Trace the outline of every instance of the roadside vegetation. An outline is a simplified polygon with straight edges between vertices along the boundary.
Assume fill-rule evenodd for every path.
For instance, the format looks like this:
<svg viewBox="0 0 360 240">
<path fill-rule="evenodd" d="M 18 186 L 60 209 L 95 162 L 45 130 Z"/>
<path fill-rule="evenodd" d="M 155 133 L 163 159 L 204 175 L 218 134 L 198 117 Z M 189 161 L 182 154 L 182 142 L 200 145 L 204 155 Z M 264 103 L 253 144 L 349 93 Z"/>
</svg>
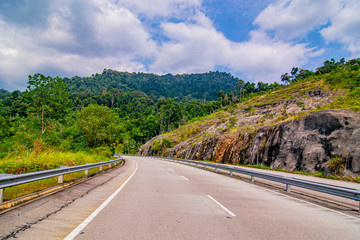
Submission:
<svg viewBox="0 0 360 240">
<path fill-rule="evenodd" d="M 70 79 L 53 78 L 38 74 L 29 77 L 27 89 L 23 92 L 0 90 L 0 159 L 12 162 L 11 157 L 25 153 L 38 152 L 39 143 L 43 149 L 75 153 L 81 151 L 96 154 L 100 148 L 112 153 L 136 153 L 139 146 L 155 136 L 172 131 L 185 124 L 239 102 L 248 95 L 270 89 L 282 88 L 280 84 L 265 84 L 261 83 L 257 85 L 236 78 L 227 73 L 213 72 L 203 74 L 165 75 L 123 73 L 105 69 L 103 73 L 84 78 L 74 77 Z M 195 95 L 183 95 L 182 89 L 192 90 Z M 138 90 L 142 90 L 151 85 L 151 90 L 147 94 Z M 214 92 L 215 89 L 231 89 L 230 84 L 233 90 L 226 92 L 222 90 Z M 155 88 L 148 82 L 152 81 L 159 86 Z M 0 172 L 7 172 L 9 168 L 1 168 Z M 31 170 L 29 167 L 18 167 L 22 169 Z M 58 164 L 47 164 L 56 168 Z M 176 92 L 181 95 L 175 97 Z"/>
<path fill-rule="evenodd" d="M 153 146 L 155 153 L 160 155 L 167 149 L 190 138 L 196 138 L 201 141 L 219 132 L 235 133 L 244 132 L 253 132 L 258 128 L 303 117 L 315 111 L 331 108 L 345 108 L 360 112 L 360 58 L 347 61 L 342 59 L 338 62 L 332 59 L 314 71 L 293 68 L 290 73 L 286 73 L 281 76 L 282 83 L 250 83 L 226 73 L 212 72 L 201 74 L 168 75 L 160 76 L 153 74 L 119 72 L 105 69 L 103 73 L 84 78 L 76 77 L 63 79 L 56 77 L 48 77 L 38 74 L 29 77 L 27 88 L 24 92 L 0 90 L 0 172 L 14 174 L 56 168 L 62 165 L 70 166 L 90 162 L 102 161 L 110 158 L 114 152 L 135 154 L 140 146 L 153 137 L 163 134 L 164 138 Z M 240 123 L 242 116 L 255 116 L 268 106 L 275 105 L 283 101 L 293 101 L 297 109 L 290 111 L 286 106 L 277 113 L 268 112 L 253 120 L 250 124 Z M 317 89 L 329 94 L 329 101 L 315 106 L 309 105 L 307 91 Z M 194 94 L 185 91 L 189 86 Z M 216 129 L 203 131 L 215 125 Z M 154 80 L 154 86 L 150 84 Z"/>
<path fill-rule="evenodd" d="M 182 126 L 175 130 L 164 135 L 176 143 L 178 143 L 202 134 L 208 127 L 216 125 L 223 125 L 225 128 L 217 128 L 217 131 L 240 132 L 238 131 L 249 132 L 254 131 L 262 127 L 300 118 L 304 117 L 313 112 L 326 109 L 350 109 L 354 111 L 360 112 L 360 59 L 356 59 L 346 62 L 342 59 L 338 62 L 332 59 L 331 61 L 327 61 L 314 72 L 307 70 L 300 70 L 293 68 L 291 77 L 287 73 L 282 76 L 282 80 L 286 84 L 278 86 L 274 89 L 265 87 L 266 91 L 258 91 L 245 94 L 238 103 L 229 103 L 218 111 L 207 116 L 192 119 L 187 125 Z M 269 113 L 263 114 L 261 118 L 248 124 L 239 126 L 235 124 L 241 116 L 256 115 L 259 110 L 275 104 L 283 105 L 283 109 L 278 113 Z M 308 91 L 317 90 L 330 95 L 328 101 L 315 106 L 304 103 L 309 99 Z M 287 106 L 294 101 L 297 107 L 296 111 L 288 111 Z M 219 100 L 225 101 L 223 97 Z M 239 92 L 244 92 L 241 88 Z"/>
<path fill-rule="evenodd" d="M 13 152 L 0 160 L 0 173 L 15 174 L 20 174 L 29 172 L 33 172 L 58 168 L 62 166 L 71 166 L 82 165 L 88 163 L 94 163 L 104 161 L 108 161 L 111 157 L 111 151 L 105 148 L 100 148 L 89 151 L 77 151 L 79 152 L 64 151 L 47 147 L 38 142 L 34 149 L 20 150 Z M 16 198 L 52 187 L 59 185 L 58 181 L 58 177 L 51 178 L 7 188 L 4 193 L 4 201 L 10 200 Z M 84 176 L 84 171 L 64 175 L 63 183 L 67 183 L 80 178 Z M 89 176 L 99 171 L 99 168 L 95 168 L 88 171 Z M 103 170 L 107 169 L 108 167 L 104 165 Z"/>
<path fill-rule="evenodd" d="M 349 109 L 360 113 L 360 59 L 354 59 L 346 62 L 343 58 L 338 63 L 333 59 L 325 62 L 323 66 L 319 67 L 315 72 L 293 68 L 290 75 L 286 73 L 282 76 L 283 84 L 273 89 L 267 89 L 263 91 L 249 92 L 243 91 L 243 88 L 238 90 L 238 94 L 239 102 L 231 102 L 212 114 L 206 116 L 193 119 L 186 124 L 173 131 L 167 133 L 160 136 L 157 144 L 158 148 L 154 153 L 159 156 L 163 155 L 168 149 L 162 141 L 171 142 L 173 147 L 177 145 L 184 147 L 189 144 L 192 146 L 217 134 L 225 134 L 229 136 L 233 135 L 240 138 L 246 133 L 255 134 L 258 129 L 297 119 L 303 118 L 314 112 L 327 109 Z M 338 158 L 334 158 L 329 161 L 331 173 L 316 173 L 312 175 L 329 178 L 360 182 L 360 178 L 344 177 L 344 160 Z M 225 101 L 226 97 L 220 98 L 219 96 L 219 100 Z M 311 173 L 302 173 L 296 171 L 293 173 L 307 174 Z M 275 170 L 284 171 L 280 169 Z"/>
<path fill-rule="evenodd" d="M 12 156 L 8 156 L 4 158 L 0 161 L 0 168 L 2 173 L 15 174 L 19 174 L 23 173 L 40 171 L 58 168 L 61 166 L 73 166 L 82 165 L 88 163 L 94 163 L 103 161 L 107 161 L 112 157 L 98 154 L 92 154 L 88 152 L 83 151 L 75 152 L 67 152 L 47 149 L 40 152 L 36 151 L 25 151 L 24 153 Z"/>
</svg>

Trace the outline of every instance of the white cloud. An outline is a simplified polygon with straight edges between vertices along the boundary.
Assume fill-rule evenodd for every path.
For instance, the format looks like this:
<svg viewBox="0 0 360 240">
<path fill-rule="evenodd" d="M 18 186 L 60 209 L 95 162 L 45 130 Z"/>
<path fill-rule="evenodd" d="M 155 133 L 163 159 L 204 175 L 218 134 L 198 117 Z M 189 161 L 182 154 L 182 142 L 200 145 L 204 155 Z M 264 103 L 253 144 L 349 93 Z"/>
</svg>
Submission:
<svg viewBox="0 0 360 240">
<path fill-rule="evenodd" d="M 113 53 L 118 52 L 121 54 L 129 54 L 130 56 L 139 55 L 146 56 L 151 55 L 156 48 L 156 46 L 148 32 L 142 27 L 141 21 L 137 19 L 137 17 L 128 10 L 124 8 L 113 9 L 113 5 L 105 8 L 101 8 L 101 13 L 94 16 L 94 21 L 92 24 L 95 29 L 95 38 L 96 40 L 102 48 Z"/>
<path fill-rule="evenodd" d="M 150 67 L 157 72 L 170 72 L 174 73 L 197 72 L 202 72 L 212 70 L 221 60 L 221 51 L 227 47 L 230 43 L 221 33 L 217 32 L 214 28 L 210 28 L 195 24 L 187 25 L 183 23 L 167 23 L 162 25 L 164 35 L 172 40 L 172 41 L 163 43 L 159 50 L 158 54 L 156 56 L 155 61 Z"/>
<path fill-rule="evenodd" d="M 0 59 L 1 63 L 0 68 L 0 88 L 25 89 L 28 75 L 40 72 L 44 74 L 68 76 L 78 75 L 83 76 L 102 71 L 105 67 L 123 71 L 145 71 L 144 65 L 135 59 L 140 58 L 151 58 L 156 51 L 157 46 L 138 18 L 127 9 L 101 0 L 95 1 L 52 1 L 46 20 L 42 25 L 31 26 L 8 22 L 0 21 Z"/>
<path fill-rule="evenodd" d="M 274 34 L 275 39 L 290 40 L 296 38 L 306 38 L 309 33 L 314 30 L 319 31 L 321 35 L 327 43 L 332 42 L 340 42 L 350 52 L 356 57 L 360 56 L 360 2 L 357 0 L 282 0 L 271 4 L 261 12 L 254 22 L 254 24 L 258 25 L 261 31 L 266 31 Z"/>
<path fill-rule="evenodd" d="M 250 80 L 268 82 L 279 81 L 280 75 L 295 66 L 300 66 L 306 62 L 308 58 L 319 53 L 303 44 L 293 44 L 269 38 L 267 34 L 261 31 L 252 31 L 250 40 L 246 42 L 233 42 L 227 39 L 222 33 L 217 31 L 209 22 L 204 20 L 204 16 L 200 14 L 198 24 L 187 25 L 183 23 L 167 23 L 162 25 L 163 33 L 170 41 L 163 43 L 159 50 L 154 62 L 151 66 L 151 70 L 158 72 L 185 73 L 188 72 L 202 72 L 212 70 L 217 66 L 224 66 L 238 72 L 243 72 Z"/>
<path fill-rule="evenodd" d="M 180 17 L 184 15 L 187 16 L 192 16 L 193 13 L 192 10 L 201 6 L 202 0 L 150 0 L 152 1 L 144 0 L 118 0 L 117 3 L 128 8 L 133 12 L 151 17 Z"/>
<path fill-rule="evenodd" d="M 261 12 L 257 17 L 254 22 L 254 24 L 258 25 L 262 31 L 274 31 L 275 34 L 275 38 L 288 40 L 297 37 L 305 37 L 308 32 L 319 26 L 326 24 L 331 16 L 337 13 L 338 10 L 341 6 L 338 0 L 282 0 L 270 5 Z"/>
<path fill-rule="evenodd" d="M 356 0 L 357 1 L 350 1 L 344 2 L 344 7 L 339 9 L 339 13 L 331 17 L 331 25 L 328 27 L 320 31 L 322 36 L 324 37 L 327 42 L 334 41 L 332 42 L 338 41 L 345 45 L 346 49 L 352 53 L 356 57 L 360 57 L 360 2 Z"/>
<path fill-rule="evenodd" d="M 243 72 L 249 78 L 256 81 L 268 82 L 268 83 L 280 80 L 280 74 L 290 71 L 288 70 L 295 66 L 302 66 L 313 56 L 320 53 L 304 44 L 293 44 L 288 42 L 276 41 L 261 33 L 252 32 L 252 37 L 248 42 L 232 44 L 232 54 L 228 55 L 229 65 L 232 69 Z"/>
<path fill-rule="evenodd" d="M 249 80 L 268 82 L 279 81 L 280 75 L 288 71 L 294 66 L 301 67 L 312 58 L 324 52 L 303 43 L 296 43 L 299 39 L 305 38 L 310 31 L 318 30 L 327 42 L 336 41 L 345 45 L 348 50 L 356 53 L 360 52 L 359 38 L 360 8 L 357 0 L 319 0 L 315 1 L 305 0 L 282 0 L 270 5 L 260 13 L 253 24 L 259 27 L 251 31 L 247 41 L 240 42 L 232 41 L 214 27 L 214 23 L 202 11 L 202 0 L 76 0 L 36 0 L 24 2 L 24 8 L 8 6 L 0 11 L 0 88 L 25 89 L 28 74 L 40 72 L 46 75 L 72 76 L 76 75 L 85 76 L 108 68 L 124 71 L 153 71 L 159 73 L 181 73 L 213 71 L 220 68 L 242 73 Z"/>
</svg>

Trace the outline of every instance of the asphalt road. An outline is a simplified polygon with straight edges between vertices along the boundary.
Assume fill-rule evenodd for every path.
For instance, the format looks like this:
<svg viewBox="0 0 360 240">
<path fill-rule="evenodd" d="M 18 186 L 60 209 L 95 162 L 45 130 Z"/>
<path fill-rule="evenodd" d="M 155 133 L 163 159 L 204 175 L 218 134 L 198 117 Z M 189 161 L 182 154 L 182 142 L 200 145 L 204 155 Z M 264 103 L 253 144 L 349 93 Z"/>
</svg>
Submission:
<svg viewBox="0 0 360 240">
<path fill-rule="evenodd" d="M 360 239 L 360 218 L 326 208 L 247 182 L 188 166 L 164 161 L 137 157 L 126 157 L 126 163 L 123 167 L 88 181 L 86 187 L 80 184 L 51 197 L 40 200 L 0 216 L 0 232 L 2 237 L 15 228 L 31 216 L 38 220 L 47 213 L 54 213 L 15 235 L 19 239 L 64 239 L 67 235 L 69 239 Z M 51 206 L 54 201 L 56 207 Z M 55 213 L 56 209 L 62 209 Z"/>
</svg>

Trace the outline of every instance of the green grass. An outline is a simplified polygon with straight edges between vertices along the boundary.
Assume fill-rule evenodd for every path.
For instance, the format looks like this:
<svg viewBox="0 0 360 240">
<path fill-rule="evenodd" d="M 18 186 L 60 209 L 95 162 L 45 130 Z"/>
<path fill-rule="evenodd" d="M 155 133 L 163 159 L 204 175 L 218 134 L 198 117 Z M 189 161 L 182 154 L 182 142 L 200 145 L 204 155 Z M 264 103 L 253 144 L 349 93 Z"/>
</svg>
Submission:
<svg viewBox="0 0 360 240">
<path fill-rule="evenodd" d="M 40 151 L 33 150 L 31 151 L 24 151 L 16 155 L 9 155 L 0 160 L 0 172 L 10 174 L 20 174 L 25 173 L 59 168 L 61 166 L 71 166 L 82 165 L 88 163 L 93 163 L 110 160 L 109 158 L 101 155 L 93 154 L 86 152 L 66 152 L 47 149 Z M 36 192 L 58 185 L 58 177 L 51 178 L 7 188 L 5 189 L 4 196 L 4 201 L 16 198 L 25 195 Z M 69 182 L 84 176 L 84 171 L 78 172 L 64 175 L 64 182 Z M 99 168 L 89 169 L 89 175 L 98 172 Z M 102 168 L 107 169 L 107 165 Z"/>
<path fill-rule="evenodd" d="M 110 159 L 100 155 L 92 154 L 85 152 L 68 152 L 49 150 L 45 150 L 40 152 L 34 151 L 26 151 L 18 155 L 14 156 L 10 155 L 0 160 L 0 172 L 10 174 L 19 174 L 28 172 L 32 172 L 45 170 L 58 168 L 61 166 L 73 166 L 80 165 L 88 163 L 94 163 L 102 161 L 106 161 Z"/>
<path fill-rule="evenodd" d="M 58 183 L 58 177 L 52 177 L 54 178 L 50 178 L 38 181 L 28 183 L 19 185 L 12 187 L 6 188 L 4 192 L 4 201 L 12 200 L 13 199 L 33 193 L 38 192 L 45 189 L 59 185 L 62 183 Z M 85 176 L 84 170 L 80 172 L 78 172 L 64 175 L 63 182 L 65 183 L 73 181 L 82 177 Z M 92 168 L 94 169 L 89 169 L 88 174 L 89 175 L 99 172 L 99 168 Z M 103 166 L 103 170 L 107 169 L 108 168 L 107 164 L 106 166 Z"/>
</svg>

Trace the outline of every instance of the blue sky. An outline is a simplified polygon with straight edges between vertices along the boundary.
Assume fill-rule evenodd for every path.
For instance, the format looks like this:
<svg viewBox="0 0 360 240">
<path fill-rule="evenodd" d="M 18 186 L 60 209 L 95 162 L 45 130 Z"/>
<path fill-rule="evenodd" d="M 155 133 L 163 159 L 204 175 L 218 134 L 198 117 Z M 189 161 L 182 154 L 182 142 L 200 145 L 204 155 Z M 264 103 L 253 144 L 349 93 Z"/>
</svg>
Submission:
<svg viewBox="0 0 360 240">
<path fill-rule="evenodd" d="M 27 76 L 40 72 L 45 75 L 65 77 L 78 76 L 89 76 L 94 73 L 101 73 L 104 68 L 133 72 L 151 72 L 161 74 L 195 73 L 219 70 L 228 72 L 247 81 L 260 82 L 280 82 L 280 75 L 290 71 L 293 66 L 313 70 L 327 60 L 334 58 L 338 60 L 343 57 L 347 60 L 360 57 L 360 1 L 355 0 L 217 0 L 46 0 L 0 0 L 0 87 L 9 90 L 24 90 L 27 85 Z"/>
</svg>

